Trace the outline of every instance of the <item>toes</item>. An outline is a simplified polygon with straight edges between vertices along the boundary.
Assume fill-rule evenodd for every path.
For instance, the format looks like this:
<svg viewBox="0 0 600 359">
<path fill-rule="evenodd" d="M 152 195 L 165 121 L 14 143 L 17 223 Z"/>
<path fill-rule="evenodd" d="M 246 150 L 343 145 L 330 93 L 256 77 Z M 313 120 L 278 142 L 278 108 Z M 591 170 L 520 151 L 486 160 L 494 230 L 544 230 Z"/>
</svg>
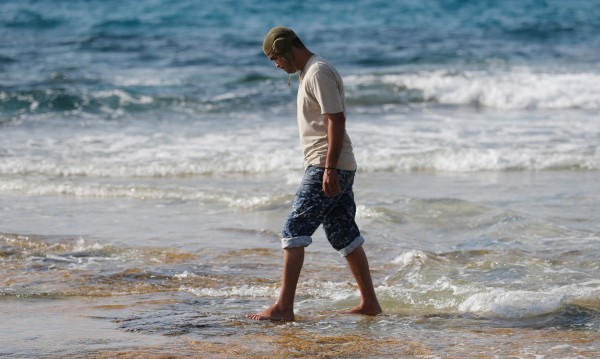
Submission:
<svg viewBox="0 0 600 359">
<path fill-rule="evenodd" d="M 258 314 L 253 314 L 249 315 L 246 315 L 246 317 L 252 320 L 257 320 L 255 321 L 261 320 L 263 320 L 268 319 Z"/>
</svg>

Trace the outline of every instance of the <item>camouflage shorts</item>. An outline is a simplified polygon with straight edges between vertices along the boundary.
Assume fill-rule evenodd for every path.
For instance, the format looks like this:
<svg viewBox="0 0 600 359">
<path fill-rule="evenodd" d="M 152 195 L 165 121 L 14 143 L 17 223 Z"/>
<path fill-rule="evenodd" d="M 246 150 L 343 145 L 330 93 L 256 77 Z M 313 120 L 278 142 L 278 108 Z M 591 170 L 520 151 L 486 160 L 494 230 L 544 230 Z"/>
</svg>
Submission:
<svg viewBox="0 0 600 359">
<path fill-rule="evenodd" d="M 353 186 L 355 171 L 338 170 L 342 190 L 342 194 L 334 197 L 326 197 L 322 189 L 322 184 L 324 169 L 310 165 L 306 170 L 300 187 L 296 193 L 292 208 L 286 220 L 282 234 L 282 248 L 306 247 L 313 242 L 311 237 L 321 223 L 328 240 L 332 246 L 344 257 L 364 243 L 362 236 L 355 221 L 356 206 L 354 201 Z"/>
</svg>

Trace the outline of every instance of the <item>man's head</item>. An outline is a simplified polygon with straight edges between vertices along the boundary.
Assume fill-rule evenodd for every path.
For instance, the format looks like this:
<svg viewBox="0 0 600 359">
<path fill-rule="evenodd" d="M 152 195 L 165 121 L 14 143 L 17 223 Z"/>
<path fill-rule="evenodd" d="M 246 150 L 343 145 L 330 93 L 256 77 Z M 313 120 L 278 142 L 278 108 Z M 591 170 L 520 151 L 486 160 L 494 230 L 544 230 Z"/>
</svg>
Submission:
<svg viewBox="0 0 600 359">
<path fill-rule="evenodd" d="M 287 53 L 291 51 L 292 44 L 293 40 L 298 38 L 294 31 L 286 27 L 278 26 L 270 30 L 265 37 L 263 43 L 263 51 L 267 57 L 271 58 L 271 56 L 276 55 L 284 57 Z"/>
<path fill-rule="evenodd" d="M 294 55 L 292 48 L 294 41 L 299 42 L 298 37 L 292 29 L 280 26 L 270 30 L 265 37 L 263 43 L 263 51 L 268 58 L 276 63 L 277 67 L 281 68 L 288 73 L 292 73 L 297 71 L 295 63 Z M 286 63 L 280 61 L 282 60 Z"/>
</svg>

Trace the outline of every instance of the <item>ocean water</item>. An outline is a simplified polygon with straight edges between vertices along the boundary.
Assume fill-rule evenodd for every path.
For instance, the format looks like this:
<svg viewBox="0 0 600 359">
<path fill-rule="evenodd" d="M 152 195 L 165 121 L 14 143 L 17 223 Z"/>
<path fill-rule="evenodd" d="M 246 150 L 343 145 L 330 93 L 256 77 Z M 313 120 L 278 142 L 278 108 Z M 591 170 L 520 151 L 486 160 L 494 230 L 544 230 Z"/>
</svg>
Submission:
<svg viewBox="0 0 600 359">
<path fill-rule="evenodd" d="M 0 357 L 246 357 L 395 358 L 399 357 L 556 358 L 592 358 L 600 356 L 600 7 L 599 1 L 284 1 L 24 1 L 0 1 Z M 370 318 L 339 314 L 357 304 L 360 297 L 343 259 L 330 248 L 321 229 L 308 250 L 297 294 L 296 323 L 255 323 L 243 317 L 272 303 L 278 296 L 282 255 L 278 236 L 303 170 L 295 119 L 296 76 L 288 88 L 286 75 L 266 59 L 261 50 L 263 34 L 276 25 L 292 26 L 310 49 L 334 63 L 344 78 L 348 104 L 347 125 L 359 166 L 355 186 L 359 222 L 384 315 Z"/>
</svg>

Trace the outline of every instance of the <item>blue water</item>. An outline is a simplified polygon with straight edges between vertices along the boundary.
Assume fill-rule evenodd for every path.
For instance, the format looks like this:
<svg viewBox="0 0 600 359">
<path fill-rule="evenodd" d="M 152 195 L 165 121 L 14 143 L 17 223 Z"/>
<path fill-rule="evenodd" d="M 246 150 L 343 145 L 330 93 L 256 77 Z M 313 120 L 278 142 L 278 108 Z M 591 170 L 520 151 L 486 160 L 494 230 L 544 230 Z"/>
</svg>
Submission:
<svg viewBox="0 0 600 359">
<path fill-rule="evenodd" d="M 569 357 L 572 353 L 591 358 L 600 356 L 600 229 L 600 1 L 169 1 L 25 1 L 0 1 L 0 318 L 0 357 L 155 355 L 230 357 L 268 357 L 316 356 L 324 344 L 332 357 L 530 357 Z M 347 124 L 359 167 L 356 183 L 357 217 L 385 315 L 370 319 L 338 314 L 360 299 L 342 259 L 330 249 L 321 231 L 309 248 L 297 295 L 297 324 L 257 325 L 242 316 L 272 303 L 277 296 L 281 265 L 279 232 L 303 169 L 295 118 L 296 76 L 291 81 L 262 54 L 262 37 L 277 24 L 292 27 L 310 49 L 335 64 L 344 79 L 348 105 Z"/>
<path fill-rule="evenodd" d="M 0 4 L 0 70 L 4 74 L 0 80 L 0 120 L 4 123 L 32 115 L 51 113 L 57 117 L 79 111 L 103 118 L 114 116 L 114 111 L 123 110 L 125 116 L 148 117 L 137 113 L 160 110 L 178 114 L 192 112 L 197 118 L 206 113 L 265 111 L 265 107 L 288 106 L 289 96 L 278 95 L 267 84 L 280 78 L 269 66 L 260 49 L 262 38 L 270 27 L 282 24 L 295 28 L 307 45 L 339 66 L 344 74 L 406 74 L 435 68 L 458 74 L 468 70 L 496 70 L 524 66 L 553 73 L 573 73 L 590 72 L 597 77 L 600 46 L 600 3 L 593 1 L 388 1 L 329 2 L 317 1 L 288 2 L 222 1 L 213 3 L 185 1 L 5 1 Z M 361 105 L 379 105 L 413 102 L 440 102 L 434 97 L 423 96 L 423 89 L 402 87 L 395 92 L 371 84 L 351 92 L 350 103 Z M 152 102 L 123 104 L 117 96 L 98 96 L 98 92 L 119 90 L 137 99 L 147 95 Z M 596 111 L 600 106 L 596 100 L 589 108 Z M 582 107 L 575 100 L 565 107 Z M 234 93 L 224 99 L 218 96 Z"/>
</svg>

